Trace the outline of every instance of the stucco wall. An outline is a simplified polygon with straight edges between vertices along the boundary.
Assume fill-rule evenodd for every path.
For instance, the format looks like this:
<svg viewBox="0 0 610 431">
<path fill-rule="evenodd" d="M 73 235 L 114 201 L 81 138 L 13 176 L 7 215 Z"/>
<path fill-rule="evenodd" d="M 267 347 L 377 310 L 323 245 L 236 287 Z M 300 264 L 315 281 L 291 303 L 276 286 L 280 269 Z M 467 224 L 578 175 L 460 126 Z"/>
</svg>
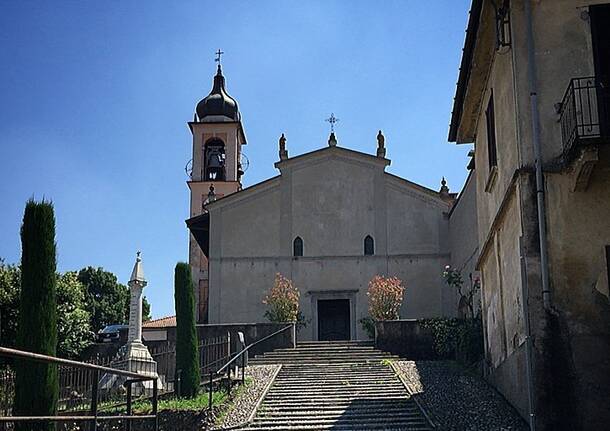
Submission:
<svg viewBox="0 0 610 431">
<path fill-rule="evenodd" d="M 537 77 L 538 102 L 543 155 L 544 161 L 549 161 L 561 154 L 561 132 L 558 122 L 559 117 L 555 109 L 555 104 L 560 103 L 572 78 L 594 76 L 590 23 L 586 16 L 587 7 L 591 5 L 607 3 L 607 0 L 543 0 L 533 3 L 532 11 Z M 529 91 L 527 83 L 527 66 L 526 25 L 523 1 L 514 1 L 511 6 L 511 17 L 514 41 L 513 55 L 515 59 L 515 72 L 518 85 L 517 89 L 518 99 L 519 125 L 522 142 L 521 147 L 523 162 L 531 166 L 534 160 L 532 143 Z"/>
<path fill-rule="evenodd" d="M 416 318 L 455 314 L 455 302 L 444 285 L 441 275 L 443 266 L 449 262 L 447 203 L 441 200 L 437 193 L 384 173 L 385 160 L 334 148 L 282 164 L 280 177 L 210 206 L 210 322 L 264 321 L 263 295 L 273 284 L 275 274 L 279 272 L 291 278 L 301 293 L 301 309 L 306 319 L 314 319 L 298 336 L 302 339 L 316 339 L 316 300 L 331 292 L 338 297 L 349 297 L 352 302 L 352 339 L 367 338 L 357 321 L 368 315 L 367 287 L 370 279 L 377 274 L 397 276 L 405 282 L 407 289 L 401 315 L 405 318 Z M 304 257 L 293 258 L 292 243 L 297 235 L 304 241 Z M 375 241 L 375 256 L 364 256 L 364 237 L 371 234 Z"/>
<path fill-rule="evenodd" d="M 479 244 L 477 216 L 477 205 L 476 173 L 473 169 L 469 174 L 457 200 L 449 215 L 449 236 L 451 260 L 451 266 L 456 269 L 461 273 L 466 286 L 470 286 L 475 281 L 478 276 L 478 272 L 475 268 L 479 252 Z M 453 298 L 457 307 L 459 300 L 459 294 L 453 290 L 446 295 Z M 480 291 L 474 298 L 475 312 L 477 306 L 480 302 Z"/>
<path fill-rule="evenodd" d="M 608 290 L 608 270 L 605 248 L 610 242 L 610 145 L 599 147 L 599 161 L 593 169 L 587 190 L 573 192 L 573 178 L 569 175 L 556 174 L 547 176 L 548 239 L 551 277 L 554 306 L 565 331 L 564 338 L 567 342 L 566 351 L 569 356 L 565 362 L 571 365 L 572 383 L 583 423 L 591 429 L 601 429 L 610 419 L 610 411 L 599 407 L 610 403 L 610 296 Z"/>
<path fill-rule="evenodd" d="M 492 224 L 513 177 L 514 172 L 519 166 L 519 152 L 517 142 L 516 115 L 514 107 L 513 65 L 511 56 L 509 52 L 503 55 L 496 55 L 492 64 L 482 102 L 477 124 L 475 145 L 477 204 L 479 236 L 481 242 L 487 238 Z M 488 134 L 485 112 L 493 92 L 495 128 L 497 154 L 497 167 L 492 169 L 489 165 L 488 142 Z"/>
</svg>

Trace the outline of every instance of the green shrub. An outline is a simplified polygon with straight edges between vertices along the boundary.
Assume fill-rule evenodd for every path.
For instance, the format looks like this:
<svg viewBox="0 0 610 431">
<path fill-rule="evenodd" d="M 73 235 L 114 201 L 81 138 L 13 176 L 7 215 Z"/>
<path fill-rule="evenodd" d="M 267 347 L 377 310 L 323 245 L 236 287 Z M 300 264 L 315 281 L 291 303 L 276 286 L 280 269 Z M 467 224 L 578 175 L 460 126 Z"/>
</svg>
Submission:
<svg viewBox="0 0 610 431">
<path fill-rule="evenodd" d="M 470 364 L 479 360 L 483 357 L 483 336 L 481 319 L 433 318 L 435 319 L 424 319 L 421 322 L 423 328 L 431 331 L 434 341 L 434 350 L 437 356 L 444 359 L 454 358 L 465 364 Z"/>
<path fill-rule="evenodd" d="M 375 320 L 370 317 L 360 318 L 359 323 L 360 323 L 363 330 L 365 331 L 369 338 L 374 339 L 375 337 Z"/>
<path fill-rule="evenodd" d="M 195 310 L 193 286 L 190 267 L 187 263 L 179 262 L 175 268 L 175 297 L 176 319 L 176 373 L 180 372 L 180 392 L 178 396 L 192 398 L 197 396 L 200 380 L 200 374 L 198 356 L 198 343 L 195 322 Z"/>
<path fill-rule="evenodd" d="M 17 348 L 46 355 L 55 356 L 57 345 L 56 260 L 55 229 L 54 209 L 50 202 L 35 202 L 31 200 L 26 204 L 21 231 L 22 250 L 21 267 L 21 286 L 19 322 L 17 332 Z M 57 365 L 29 361 L 15 361 L 16 378 L 15 385 L 14 416 L 51 416 L 56 414 L 59 389 Z M 53 423 L 37 422 L 15 426 L 17 430 L 45 431 L 54 429 Z"/>
</svg>

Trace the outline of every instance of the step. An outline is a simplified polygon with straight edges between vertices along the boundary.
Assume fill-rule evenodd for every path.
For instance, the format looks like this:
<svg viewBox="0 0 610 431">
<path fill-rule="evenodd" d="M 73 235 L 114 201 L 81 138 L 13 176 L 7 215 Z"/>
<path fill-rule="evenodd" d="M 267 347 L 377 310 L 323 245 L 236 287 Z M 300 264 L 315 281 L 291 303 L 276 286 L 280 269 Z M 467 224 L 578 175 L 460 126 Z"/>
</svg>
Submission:
<svg viewBox="0 0 610 431">
<path fill-rule="evenodd" d="M 266 358 L 256 359 L 249 361 L 249 365 L 272 364 L 285 362 L 289 364 L 298 364 L 321 365 L 333 364 L 349 362 L 350 363 L 379 363 L 383 360 L 392 360 L 395 358 L 385 357 L 378 357 L 376 358 L 313 358 L 309 359 L 293 358 Z"/>
<path fill-rule="evenodd" d="M 327 406 L 321 405 L 315 408 L 316 412 L 322 415 L 327 414 L 334 415 L 338 415 L 355 412 L 375 412 L 379 413 L 380 411 L 387 412 L 413 412 L 420 413 L 417 405 L 412 401 L 408 401 L 404 403 L 397 403 L 385 405 L 381 404 L 372 407 L 347 405 L 342 407 L 338 407 L 331 405 Z M 311 406 L 294 406 L 290 408 L 279 408 L 268 406 L 264 406 L 260 412 L 260 416 L 282 415 L 289 414 L 294 417 L 304 415 L 310 415 L 312 410 Z"/>
<path fill-rule="evenodd" d="M 398 394 L 394 393 L 385 395 L 384 394 L 356 393 L 352 393 L 348 394 L 323 395 L 319 396 L 315 395 L 291 396 L 289 400 L 279 394 L 278 395 L 268 394 L 265 398 L 270 404 L 274 402 L 277 404 L 282 403 L 286 405 L 290 405 L 306 403 L 316 405 L 336 405 L 344 403 L 352 403 L 365 400 L 371 400 L 376 399 L 388 402 L 391 400 L 409 400 L 409 396 L 406 394 Z"/>
<path fill-rule="evenodd" d="M 298 400 L 304 397 L 309 397 L 315 399 L 323 399 L 325 398 L 330 401 L 336 397 L 339 398 L 382 398 L 385 396 L 397 396 L 404 395 L 404 389 L 388 389 L 386 390 L 382 388 L 373 389 L 367 388 L 368 389 L 355 388 L 353 389 L 344 389 L 339 391 L 332 389 L 305 393 L 293 390 L 271 390 L 268 394 L 269 399 L 272 399 L 282 397 L 288 397 L 293 400 Z"/>
<path fill-rule="evenodd" d="M 303 341 L 297 342 L 297 346 L 316 345 L 314 346 L 333 345 L 349 345 L 347 346 L 359 345 L 374 346 L 374 340 L 345 340 L 343 341 Z"/>
<path fill-rule="evenodd" d="M 340 425 L 332 424 L 308 426 L 309 425 L 289 426 L 256 426 L 252 425 L 247 428 L 239 429 L 236 431 L 243 430 L 272 431 L 320 431 L 327 430 L 340 431 L 375 430 L 396 431 L 400 430 L 409 431 L 429 431 L 432 429 L 427 425 L 420 425 L 396 423 L 391 426 L 384 424 L 377 424 L 372 423 L 360 425 L 358 424 L 346 425 Z"/>
<path fill-rule="evenodd" d="M 371 352 L 361 353 L 357 352 L 353 353 L 335 353 L 331 354 L 323 353 L 299 354 L 301 353 L 289 354 L 273 352 L 274 353 L 269 353 L 259 357 L 256 357 L 251 360 L 266 359 L 275 359 L 279 358 L 286 359 L 348 359 L 358 359 L 362 358 L 367 359 L 380 359 L 399 358 L 388 353 L 381 353 Z"/>
<path fill-rule="evenodd" d="M 290 347 L 286 348 L 286 347 L 279 348 L 271 351 L 294 352 L 316 352 L 320 351 L 335 352 L 343 351 L 347 352 L 356 351 L 368 352 L 375 351 L 383 351 L 378 349 L 373 346 L 368 345 L 344 346 L 321 346 L 309 345 L 307 346 L 297 346 L 296 348 Z"/>
<path fill-rule="evenodd" d="M 246 429 L 263 431 L 280 430 L 286 431 L 327 430 L 414 430 L 427 431 L 431 429 L 420 409 L 386 361 L 400 360 L 397 356 L 376 350 L 371 341 L 340 341 L 336 342 L 303 342 L 293 349 L 279 349 L 251 359 L 249 364 L 284 364 L 266 395 L 253 421 Z"/>
<path fill-rule="evenodd" d="M 275 388 L 283 388 L 281 389 L 294 388 L 306 389 L 308 390 L 317 388 L 332 389 L 340 389 L 348 387 L 397 387 L 404 391 L 404 386 L 397 380 L 373 381 L 369 379 L 356 380 L 352 379 L 348 380 L 327 380 L 322 382 L 318 381 L 297 381 L 291 380 L 289 381 L 283 379 L 272 386 Z"/>
<path fill-rule="evenodd" d="M 313 416 L 311 418 L 301 419 L 296 419 L 290 418 L 274 420 L 255 419 L 252 424 L 255 426 L 279 426 L 290 427 L 302 425 L 311 426 L 323 426 L 327 425 L 340 426 L 346 426 L 381 425 L 385 425 L 386 427 L 399 426 L 422 426 L 426 425 L 425 419 L 419 416 L 405 417 L 396 417 L 388 416 L 372 418 L 368 420 L 364 420 L 357 418 L 342 418 L 342 417 L 326 419 Z"/>
</svg>

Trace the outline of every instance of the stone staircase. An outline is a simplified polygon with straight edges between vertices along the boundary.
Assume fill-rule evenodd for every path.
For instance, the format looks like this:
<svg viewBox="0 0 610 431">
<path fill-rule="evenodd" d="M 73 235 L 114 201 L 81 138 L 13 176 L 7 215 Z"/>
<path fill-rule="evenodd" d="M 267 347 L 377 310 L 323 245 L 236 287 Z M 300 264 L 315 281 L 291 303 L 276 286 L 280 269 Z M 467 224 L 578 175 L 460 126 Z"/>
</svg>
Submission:
<svg viewBox="0 0 610 431">
<path fill-rule="evenodd" d="M 252 423 L 245 429 L 258 430 L 431 430 L 430 425 L 416 403 L 411 398 L 389 364 L 384 361 L 398 358 L 374 349 L 370 342 L 301 342 L 296 349 L 280 349 L 250 360 L 250 365 L 261 364 L 283 364 L 282 368 L 260 406 Z"/>
</svg>

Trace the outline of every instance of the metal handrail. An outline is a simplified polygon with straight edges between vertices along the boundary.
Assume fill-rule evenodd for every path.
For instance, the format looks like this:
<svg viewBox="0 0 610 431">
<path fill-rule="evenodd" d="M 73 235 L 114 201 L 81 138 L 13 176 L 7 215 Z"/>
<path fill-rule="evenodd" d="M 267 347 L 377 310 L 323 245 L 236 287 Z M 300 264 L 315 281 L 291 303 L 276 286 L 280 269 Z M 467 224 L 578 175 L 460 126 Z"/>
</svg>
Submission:
<svg viewBox="0 0 610 431">
<path fill-rule="evenodd" d="M 232 359 L 231 359 L 216 372 L 210 370 L 209 377 L 209 401 L 209 407 L 211 410 L 213 402 L 212 401 L 214 375 L 218 375 L 225 371 L 225 370 L 239 358 L 242 358 L 242 385 L 245 381 L 245 365 L 244 356 L 250 349 L 258 344 L 271 338 L 291 328 L 294 328 L 296 323 L 292 323 L 254 342 L 245 347 L 240 351 L 234 354 Z M 228 386 L 229 394 L 231 390 L 231 382 L 229 377 Z"/>
<path fill-rule="evenodd" d="M 254 342 L 244 348 L 239 352 L 235 353 L 235 356 L 222 367 L 215 372 L 219 375 L 222 372 L 230 365 L 235 361 L 244 353 L 256 345 L 271 338 L 276 335 L 288 329 L 293 327 L 293 323 L 287 326 Z"/>
<path fill-rule="evenodd" d="M 78 368 L 95 370 L 125 376 L 140 381 L 153 380 L 155 377 L 146 376 L 133 372 L 87 363 L 80 362 L 62 358 L 40 354 L 32 352 L 18 350 L 4 347 L 0 347 L 0 356 L 7 355 L 5 356 L 20 357 L 26 359 L 44 362 L 66 365 Z"/>
<path fill-rule="evenodd" d="M 66 415 L 46 416 L 8 416 L 0 417 L 0 423 L 33 422 L 39 421 L 58 422 L 90 422 L 90 430 L 97 431 L 98 421 L 119 420 L 126 420 L 127 431 L 131 430 L 131 421 L 135 419 L 139 420 L 148 419 L 153 419 L 153 429 L 158 431 L 158 378 L 153 376 L 147 376 L 132 372 L 98 365 L 70 360 L 22 350 L 0 347 L 0 356 L 12 357 L 52 364 L 65 365 L 76 368 L 91 370 L 94 376 L 91 391 L 92 397 L 89 415 L 70 416 Z M 125 383 L 127 391 L 127 415 L 116 415 L 98 416 L 98 388 L 100 372 L 118 375 L 128 378 Z M 135 382 L 152 380 L 153 385 L 152 404 L 152 414 L 146 415 L 132 415 L 132 384 Z"/>
</svg>

